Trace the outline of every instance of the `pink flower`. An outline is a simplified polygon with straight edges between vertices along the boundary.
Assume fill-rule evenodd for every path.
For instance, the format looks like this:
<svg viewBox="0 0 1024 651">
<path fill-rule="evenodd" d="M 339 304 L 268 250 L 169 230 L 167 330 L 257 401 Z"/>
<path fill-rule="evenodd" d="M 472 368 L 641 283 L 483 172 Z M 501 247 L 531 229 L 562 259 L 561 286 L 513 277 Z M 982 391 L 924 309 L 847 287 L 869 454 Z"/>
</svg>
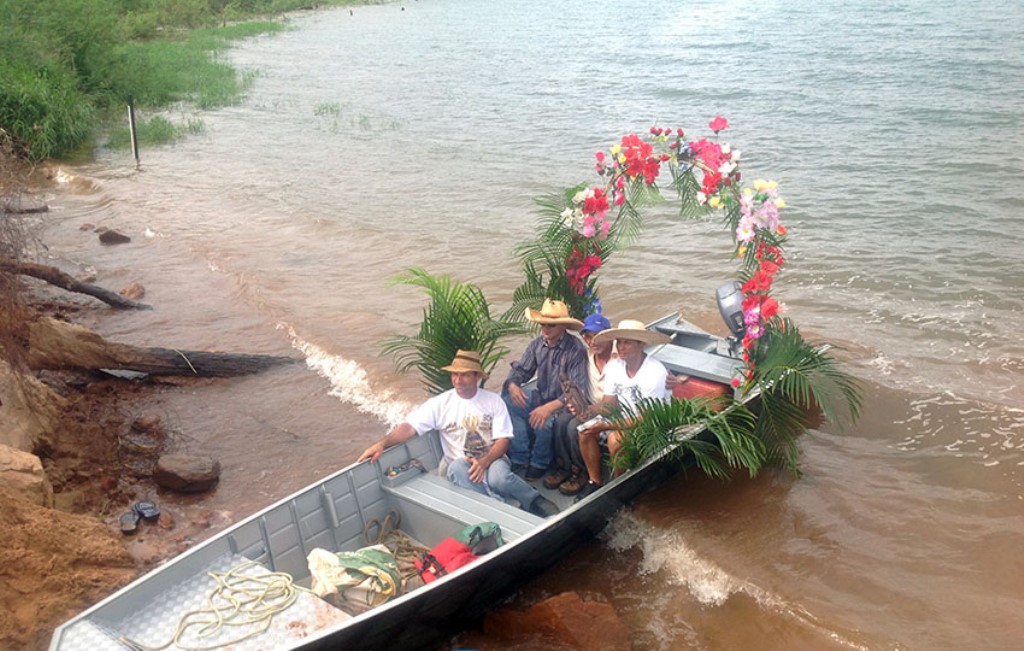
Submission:
<svg viewBox="0 0 1024 651">
<path fill-rule="evenodd" d="M 726 118 L 720 116 L 716 116 L 709 124 L 709 128 L 717 134 L 720 131 L 728 128 L 728 122 Z"/>
</svg>

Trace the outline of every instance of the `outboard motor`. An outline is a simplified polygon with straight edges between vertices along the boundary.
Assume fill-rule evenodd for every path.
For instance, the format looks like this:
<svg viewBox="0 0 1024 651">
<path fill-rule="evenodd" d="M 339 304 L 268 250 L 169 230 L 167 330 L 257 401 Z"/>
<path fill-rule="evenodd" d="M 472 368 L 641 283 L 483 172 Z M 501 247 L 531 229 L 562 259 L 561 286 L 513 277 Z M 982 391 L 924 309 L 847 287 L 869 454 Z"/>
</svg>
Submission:
<svg viewBox="0 0 1024 651">
<path fill-rule="evenodd" d="M 730 281 L 716 288 L 716 301 L 721 315 L 732 334 L 729 338 L 731 351 L 735 354 L 735 349 L 745 335 L 745 329 L 744 317 L 742 308 L 743 296 L 741 289 L 741 283 L 737 281 Z"/>
</svg>

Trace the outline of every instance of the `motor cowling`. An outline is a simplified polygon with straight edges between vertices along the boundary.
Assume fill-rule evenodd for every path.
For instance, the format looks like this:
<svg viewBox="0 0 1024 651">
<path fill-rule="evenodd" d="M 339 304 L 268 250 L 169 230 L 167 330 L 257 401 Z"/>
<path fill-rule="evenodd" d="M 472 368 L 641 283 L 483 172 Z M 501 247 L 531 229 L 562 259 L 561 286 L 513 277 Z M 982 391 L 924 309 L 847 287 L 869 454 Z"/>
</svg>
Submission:
<svg viewBox="0 0 1024 651">
<path fill-rule="evenodd" d="M 734 280 L 719 286 L 716 290 L 716 301 L 721 315 L 728 327 L 733 337 L 739 340 L 745 336 L 745 326 L 742 306 L 743 300 L 743 295 L 740 282 Z"/>
</svg>

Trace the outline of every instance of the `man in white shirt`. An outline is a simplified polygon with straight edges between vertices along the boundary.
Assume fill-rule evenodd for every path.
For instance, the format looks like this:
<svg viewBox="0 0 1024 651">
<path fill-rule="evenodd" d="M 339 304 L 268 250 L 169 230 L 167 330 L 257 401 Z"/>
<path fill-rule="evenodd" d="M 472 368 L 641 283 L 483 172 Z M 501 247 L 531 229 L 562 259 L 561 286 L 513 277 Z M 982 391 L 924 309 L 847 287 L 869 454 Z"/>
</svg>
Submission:
<svg viewBox="0 0 1024 651">
<path fill-rule="evenodd" d="M 645 346 L 668 343 L 670 338 L 662 333 L 647 330 L 640 320 L 622 320 L 618 328 L 606 329 L 596 335 L 594 339 L 595 346 L 614 340 L 619 358 L 610 360 L 606 367 L 603 388 L 605 393 L 601 405 L 606 412 L 622 404 L 635 410 L 637 404 L 644 398 L 671 400 L 671 391 L 667 386 L 668 371 L 662 363 L 645 353 Z M 577 501 L 603 487 L 600 446 L 604 433 L 608 431 L 607 444 L 611 458 L 615 459 L 621 447 L 621 433 L 613 430 L 613 423 L 601 420 L 580 431 L 580 448 L 586 465 L 589 481 L 578 494 Z"/>
<path fill-rule="evenodd" d="M 558 512 L 557 507 L 521 478 L 513 473 L 506 453 L 513 436 L 512 423 L 505 403 L 501 396 L 478 386 L 487 376 L 482 367 L 479 352 L 459 350 L 451 364 L 441 369 L 450 372 L 453 388 L 429 399 L 414 410 L 405 421 L 394 428 L 382 439 L 365 450 L 358 459 L 376 461 L 386 448 L 408 440 L 415 435 L 423 435 L 434 429 L 438 430 L 447 467 L 447 478 L 456 485 L 490 496 L 515 499 L 523 509 L 545 518 Z"/>
</svg>

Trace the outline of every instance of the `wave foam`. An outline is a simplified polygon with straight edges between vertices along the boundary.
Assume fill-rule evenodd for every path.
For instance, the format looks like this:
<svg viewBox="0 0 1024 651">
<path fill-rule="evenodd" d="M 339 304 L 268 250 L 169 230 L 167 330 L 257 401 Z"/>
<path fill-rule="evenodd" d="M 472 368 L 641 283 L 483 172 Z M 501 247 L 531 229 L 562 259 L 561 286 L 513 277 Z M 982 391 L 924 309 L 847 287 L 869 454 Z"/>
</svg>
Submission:
<svg viewBox="0 0 1024 651">
<path fill-rule="evenodd" d="M 365 371 L 357 362 L 329 353 L 316 345 L 301 339 L 290 325 L 282 323 L 277 326 L 287 330 L 292 341 L 292 346 L 301 352 L 305 357 L 307 366 L 329 381 L 332 388 L 328 393 L 353 406 L 361 412 L 375 416 L 392 428 L 403 421 L 413 407 L 411 403 L 396 398 L 391 390 L 381 390 L 372 386 Z"/>
</svg>

